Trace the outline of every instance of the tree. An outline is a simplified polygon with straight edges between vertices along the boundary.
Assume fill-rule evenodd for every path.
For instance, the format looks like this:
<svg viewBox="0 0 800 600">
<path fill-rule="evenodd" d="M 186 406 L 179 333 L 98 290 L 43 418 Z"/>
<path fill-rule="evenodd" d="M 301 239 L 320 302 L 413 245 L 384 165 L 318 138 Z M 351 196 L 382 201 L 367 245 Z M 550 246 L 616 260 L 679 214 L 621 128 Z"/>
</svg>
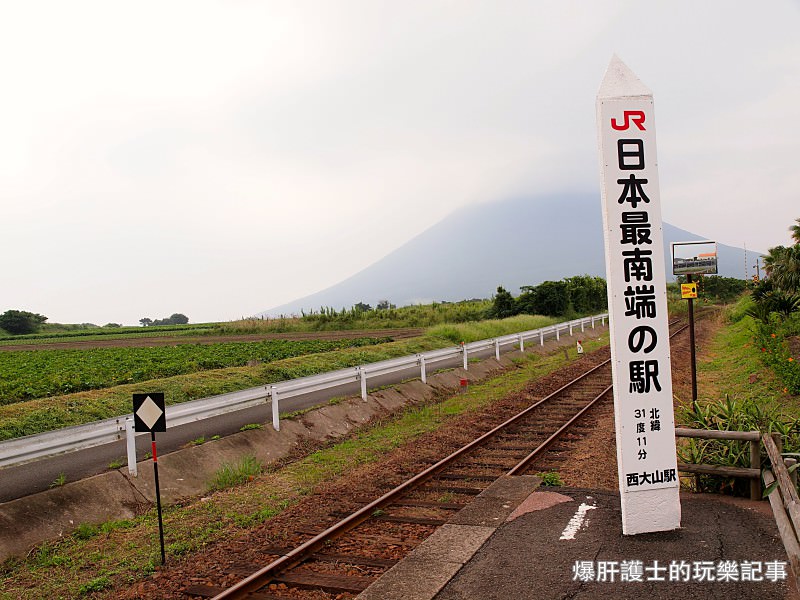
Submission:
<svg viewBox="0 0 800 600">
<path fill-rule="evenodd" d="M 362 301 L 354 305 L 353 309 L 358 312 L 367 312 L 371 310 L 371 306 Z"/>
<path fill-rule="evenodd" d="M 536 313 L 548 316 L 560 316 L 566 313 L 569 303 L 569 299 L 567 285 L 564 281 L 546 281 L 536 287 L 534 291 L 534 304 Z"/>
<path fill-rule="evenodd" d="M 790 247 L 778 246 L 770 249 L 768 254 L 764 258 L 764 264 L 766 272 L 772 281 L 774 287 L 789 292 L 795 292 L 800 290 L 800 243 Z"/>
<path fill-rule="evenodd" d="M 189 320 L 187 316 L 183 314 L 177 313 L 173 313 L 169 318 L 170 324 L 188 324 Z"/>
<path fill-rule="evenodd" d="M 42 315 L 25 311 L 13 310 L 8 310 L 0 316 L 0 328 L 14 335 L 34 333 L 38 330 L 41 324 L 47 321 L 47 317 Z"/>
<path fill-rule="evenodd" d="M 790 226 L 789 229 L 791 233 L 792 238 L 796 244 L 800 244 L 800 218 L 795 220 L 797 224 Z"/>
<path fill-rule="evenodd" d="M 492 317 L 500 319 L 509 317 L 517 314 L 515 302 L 513 296 L 501 286 L 499 286 L 493 300 L 493 304 L 490 313 Z"/>
<path fill-rule="evenodd" d="M 389 301 L 390 300 L 381 300 L 377 303 L 376 308 L 376 310 L 388 310 L 388 309 L 392 308 L 392 306 Z"/>
<path fill-rule="evenodd" d="M 149 318 L 146 317 L 139 320 L 140 323 L 144 328 L 153 324 L 153 320 Z"/>
</svg>

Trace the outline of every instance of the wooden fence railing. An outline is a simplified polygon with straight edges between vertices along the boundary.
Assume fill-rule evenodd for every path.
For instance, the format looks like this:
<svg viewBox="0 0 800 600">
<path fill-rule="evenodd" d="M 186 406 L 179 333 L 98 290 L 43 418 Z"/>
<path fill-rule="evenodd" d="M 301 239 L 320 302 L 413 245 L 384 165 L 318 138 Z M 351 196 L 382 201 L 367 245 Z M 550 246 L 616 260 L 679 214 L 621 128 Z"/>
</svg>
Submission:
<svg viewBox="0 0 800 600">
<path fill-rule="evenodd" d="M 795 578 L 800 583 L 800 541 L 797 536 L 800 531 L 800 498 L 798 498 L 797 485 L 791 476 L 786 465 L 786 461 L 781 455 L 781 449 L 770 436 L 765 434 L 762 439 L 766 451 L 772 466 L 771 470 L 765 468 L 764 477 L 764 483 L 768 488 L 776 479 L 778 484 L 770 493 L 768 497 Z"/>
<path fill-rule="evenodd" d="M 761 433 L 757 431 L 739 431 L 707 430 L 683 428 L 676 428 L 676 437 L 742 441 L 750 442 L 750 468 L 700 464 L 678 463 L 678 470 L 682 472 L 729 477 L 737 477 L 750 479 L 750 497 L 754 500 L 761 500 L 761 452 L 760 447 Z"/>
<path fill-rule="evenodd" d="M 750 495 L 753 500 L 762 499 L 761 476 L 767 489 L 777 480 L 777 484 L 768 495 L 774 517 L 796 581 L 800 587 L 800 497 L 797 490 L 797 477 L 794 472 L 790 473 L 789 467 L 798 461 L 782 457 L 782 441 L 779 433 L 763 434 L 759 432 L 725 431 L 676 428 L 676 437 L 746 441 L 750 443 L 750 468 L 696 464 L 678 463 L 678 470 L 683 472 L 732 477 L 740 477 L 750 479 Z M 772 468 L 761 470 L 762 457 L 761 450 L 762 444 Z"/>
</svg>

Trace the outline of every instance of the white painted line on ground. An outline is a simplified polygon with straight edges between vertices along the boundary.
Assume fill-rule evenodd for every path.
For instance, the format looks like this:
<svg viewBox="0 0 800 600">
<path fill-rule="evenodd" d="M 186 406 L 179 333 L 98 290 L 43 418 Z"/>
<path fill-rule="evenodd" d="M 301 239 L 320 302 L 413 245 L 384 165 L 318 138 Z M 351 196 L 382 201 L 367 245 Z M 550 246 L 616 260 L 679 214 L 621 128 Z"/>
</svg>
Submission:
<svg viewBox="0 0 800 600">
<path fill-rule="evenodd" d="M 574 539 L 576 534 L 583 524 L 586 517 L 586 513 L 590 510 L 595 509 L 597 505 L 589 505 L 585 503 L 582 503 L 574 514 L 561 534 L 560 540 L 570 540 Z"/>
</svg>

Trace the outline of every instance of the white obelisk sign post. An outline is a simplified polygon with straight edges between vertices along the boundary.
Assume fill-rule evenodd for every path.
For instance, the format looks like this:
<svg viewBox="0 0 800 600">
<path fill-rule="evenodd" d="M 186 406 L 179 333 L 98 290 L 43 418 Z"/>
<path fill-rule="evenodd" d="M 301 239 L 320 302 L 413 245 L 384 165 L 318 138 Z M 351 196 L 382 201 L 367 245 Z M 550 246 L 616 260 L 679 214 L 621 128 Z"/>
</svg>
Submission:
<svg viewBox="0 0 800 600">
<path fill-rule="evenodd" d="M 604 233 L 606 257 L 618 471 L 620 486 L 623 533 L 628 535 L 680 528 L 679 482 L 677 474 L 665 269 L 652 92 L 614 55 L 603 80 L 597 98 Z"/>
</svg>

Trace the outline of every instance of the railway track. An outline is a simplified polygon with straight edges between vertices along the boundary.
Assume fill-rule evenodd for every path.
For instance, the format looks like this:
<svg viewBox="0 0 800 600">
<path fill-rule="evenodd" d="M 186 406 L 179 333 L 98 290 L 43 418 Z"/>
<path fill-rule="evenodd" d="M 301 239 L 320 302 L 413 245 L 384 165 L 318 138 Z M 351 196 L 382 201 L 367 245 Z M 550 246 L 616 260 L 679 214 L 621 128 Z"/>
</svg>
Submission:
<svg viewBox="0 0 800 600">
<path fill-rule="evenodd" d="M 278 600 L 288 598 L 341 599 L 354 597 L 400 560 L 499 477 L 557 469 L 571 440 L 581 437 L 581 430 L 592 426 L 585 418 L 593 406 L 611 399 L 611 362 L 607 359 L 466 445 L 374 500 L 351 498 L 362 505 L 355 511 L 331 512 L 327 521 L 314 528 L 297 531 L 284 545 L 268 547 L 265 552 L 266 567 L 250 564 L 232 564 L 228 569 L 230 577 L 241 580 L 226 589 L 204 585 L 193 585 L 186 588 L 186 598 Z M 672 322 L 670 338 L 687 329 Z"/>
</svg>

